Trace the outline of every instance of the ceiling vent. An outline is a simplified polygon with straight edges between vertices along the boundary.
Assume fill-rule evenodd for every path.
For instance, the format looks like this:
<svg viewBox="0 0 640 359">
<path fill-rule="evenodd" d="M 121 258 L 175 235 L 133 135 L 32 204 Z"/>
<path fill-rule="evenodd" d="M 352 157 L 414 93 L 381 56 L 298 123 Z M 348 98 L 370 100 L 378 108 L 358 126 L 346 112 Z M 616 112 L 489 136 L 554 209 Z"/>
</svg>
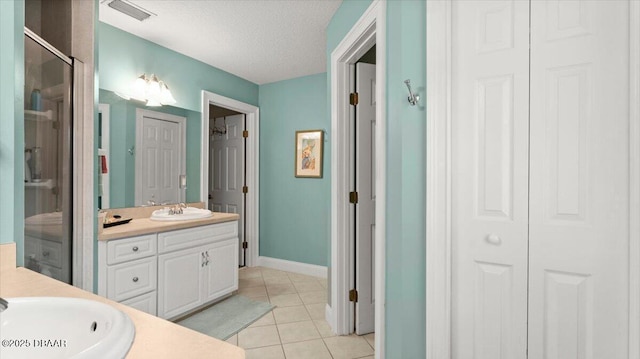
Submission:
<svg viewBox="0 0 640 359">
<path fill-rule="evenodd" d="M 103 0 L 102 3 L 104 3 L 113 9 L 140 21 L 144 21 L 152 16 L 156 16 L 157 15 L 129 1 L 125 0 Z"/>
</svg>

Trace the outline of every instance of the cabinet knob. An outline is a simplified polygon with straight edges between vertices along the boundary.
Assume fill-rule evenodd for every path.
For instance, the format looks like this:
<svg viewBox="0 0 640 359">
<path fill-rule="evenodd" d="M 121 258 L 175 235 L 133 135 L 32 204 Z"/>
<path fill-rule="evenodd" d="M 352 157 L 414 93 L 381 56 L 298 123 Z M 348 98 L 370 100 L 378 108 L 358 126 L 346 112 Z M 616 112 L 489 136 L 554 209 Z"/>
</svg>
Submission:
<svg viewBox="0 0 640 359">
<path fill-rule="evenodd" d="M 50 254 L 50 252 L 48 251 L 43 251 L 42 255 L 45 257 L 48 257 Z"/>
<path fill-rule="evenodd" d="M 139 250 L 138 246 L 135 246 L 132 248 L 133 252 L 137 252 Z"/>
<path fill-rule="evenodd" d="M 493 234 L 489 234 L 485 239 L 485 241 L 491 244 L 496 245 L 500 245 L 501 243 L 501 239 L 498 235 L 491 233 Z"/>
<path fill-rule="evenodd" d="M 133 277 L 132 281 L 134 282 L 138 282 L 139 278 L 136 276 L 137 277 Z"/>
</svg>

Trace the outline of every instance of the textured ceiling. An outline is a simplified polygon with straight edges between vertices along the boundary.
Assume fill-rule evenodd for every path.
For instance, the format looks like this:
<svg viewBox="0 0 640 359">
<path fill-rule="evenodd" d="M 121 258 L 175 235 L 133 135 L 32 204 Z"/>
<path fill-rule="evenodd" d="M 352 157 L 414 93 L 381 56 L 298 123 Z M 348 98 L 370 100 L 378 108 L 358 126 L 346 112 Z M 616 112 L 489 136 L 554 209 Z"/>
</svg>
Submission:
<svg viewBox="0 0 640 359">
<path fill-rule="evenodd" d="M 326 72 L 326 28 L 332 16 L 341 4 L 341 0 L 149 0 L 134 0 L 130 2 L 158 15 L 141 22 L 112 9 L 102 2 L 100 6 L 100 21 L 108 24 L 258 84 L 263 84 L 317 73 Z"/>
</svg>

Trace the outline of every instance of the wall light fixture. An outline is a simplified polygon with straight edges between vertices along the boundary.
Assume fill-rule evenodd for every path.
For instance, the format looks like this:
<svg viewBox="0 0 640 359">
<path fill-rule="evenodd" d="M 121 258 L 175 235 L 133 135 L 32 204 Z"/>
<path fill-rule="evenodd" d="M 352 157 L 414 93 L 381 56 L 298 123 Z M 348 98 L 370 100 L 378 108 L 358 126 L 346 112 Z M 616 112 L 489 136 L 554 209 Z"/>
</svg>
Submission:
<svg viewBox="0 0 640 359">
<path fill-rule="evenodd" d="M 142 74 L 136 79 L 130 87 L 128 95 L 117 93 L 120 96 L 127 99 L 133 99 L 146 102 L 146 106 L 155 107 L 165 105 L 174 105 L 176 102 L 168 87 L 164 82 L 159 80 L 156 75 L 152 74 L 149 76 Z"/>
</svg>

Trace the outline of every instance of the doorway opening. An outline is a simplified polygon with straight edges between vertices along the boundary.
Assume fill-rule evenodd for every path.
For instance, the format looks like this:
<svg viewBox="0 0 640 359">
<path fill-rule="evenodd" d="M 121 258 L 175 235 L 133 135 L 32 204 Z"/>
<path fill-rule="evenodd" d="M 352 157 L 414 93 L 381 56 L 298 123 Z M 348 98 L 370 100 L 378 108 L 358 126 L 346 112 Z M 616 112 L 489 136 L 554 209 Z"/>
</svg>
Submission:
<svg viewBox="0 0 640 359">
<path fill-rule="evenodd" d="M 332 179 L 331 244 L 330 304 L 327 308 L 327 320 L 337 335 L 346 335 L 356 332 L 356 319 L 370 318 L 377 338 L 375 347 L 376 357 L 384 357 L 384 313 L 385 291 L 384 279 L 385 237 L 385 171 L 386 167 L 385 92 L 386 81 L 385 74 L 385 36 L 375 36 L 385 34 L 385 1 L 374 1 L 341 42 L 331 54 L 331 114 L 333 138 L 331 152 Z M 375 54 L 375 80 L 369 78 L 367 87 L 371 93 L 368 103 L 374 105 L 372 118 L 378 119 L 374 130 L 369 134 L 368 141 L 370 159 L 359 163 L 369 163 L 369 170 L 356 172 L 356 154 L 365 152 L 354 147 L 359 143 L 366 143 L 356 130 L 355 117 L 357 113 L 352 103 L 359 96 L 351 95 L 356 65 L 371 48 Z M 355 244 L 365 242 L 356 239 L 356 228 L 358 223 L 357 216 L 363 210 L 357 208 L 365 197 L 371 201 L 373 221 L 366 224 L 367 230 L 360 229 L 358 233 L 368 233 L 369 251 Z M 358 173 L 366 173 L 370 188 L 366 195 L 354 192 Z M 373 309 L 373 315 L 356 315 L 357 307 L 367 301 Z M 361 258 L 368 258 L 368 269 L 356 270 L 356 264 L 365 264 L 366 260 L 355 260 L 359 253 L 368 253 Z M 369 282 L 371 286 L 365 290 L 370 298 L 364 299 L 362 289 L 358 292 L 355 285 Z M 373 280 L 355 279 L 357 274 L 368 273 Z"/>
<path fill-rule="evenodd" d="M 259 111 L 258 107 L 203 90 L 202 109 L 201 177 L 201 201 L 205 203 L 206 208 L 216 212 L 236 213 L 240 215 L 238 232 L 239 236 L 238 246 L 240 266 L 254 266 L 257 261 L 259 244 L 258 239 L 258 210 L 259 186 L 258 165 Z"/>
<path fill-rule="evenodd" d="M 209 129 L 209 189 L 208 193 L 209 209 L 214 212 L 233 213 L 238 214 L 239 262 L 240 267 L 246 266 L 246 253 L 248 245 L 245 235 L 246 213 L 246 162 L 246 136 L 246 114 L 230 109 L 210 104 Z"/>
<path fill-rule="evenodd" d="M 375 286 L 373 282 L 375 243 L 375 203 L 376 199 L 375 184 L 375 155 L 376 143 L 375 139 L 376 119 L 376 48 L 374 44 L 355 64 L 350 66 L 351 90 L 353 95 L 350 103 L 352 114 L 350 120 L 353 131 L 351 137 L 351 170 L 352 192 L 356 195 L 350 199 L 352 210 L 350 225 L 352 229 L 352 236 L 350 240 L 354 251 L 353 264 L 353 288 L 349 298 L 353 305 L 354 317 L 354 324 L 353 329 L 358 336 L 374 332 L 375 315 L 374 311 L 375 301 Z"/>
</svg>

